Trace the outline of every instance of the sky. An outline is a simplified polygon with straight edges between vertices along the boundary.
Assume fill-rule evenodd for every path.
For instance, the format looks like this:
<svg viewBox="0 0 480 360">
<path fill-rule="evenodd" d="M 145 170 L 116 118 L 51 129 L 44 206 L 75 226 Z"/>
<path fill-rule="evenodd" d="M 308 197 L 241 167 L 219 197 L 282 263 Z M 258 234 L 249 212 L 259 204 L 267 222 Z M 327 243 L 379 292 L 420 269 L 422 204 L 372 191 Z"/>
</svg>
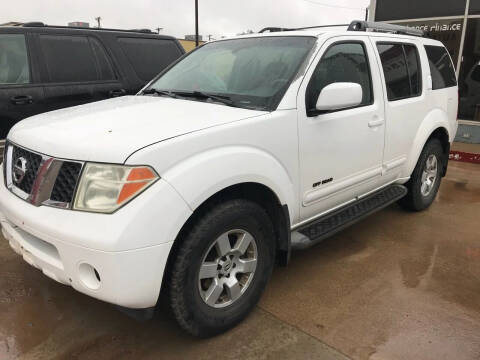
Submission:
<svg viewBox="0 0 480 360">
<path fill-rule="evenodd" d="M 195 34 L 194 15 L 194 0 L 49 0 L 25 0 L 15 1 L 1 0 L 0 5 L 0 23 L 15 21 L 21 22 L 38 21 L 53 25 L 66 25 L 71 21 L 82 21 L 89 22 L 91 26 L 96 25 L 95 17 L 101 16 L 101 27 L 129 29 L 137 28 L 163 28 L 162 33 L 182 38 L 187 34 Z M 215 38 L 234 35 L 249 30 L 257 31 L 266 26 L 295 27 L 341 23 L 347 23 L 355 19 L 365 19 L 365 9 L 371 0 L 243 0 L 239 1 L 227 0 L 199 0 L 199 33 L 205 36 L 211 35 Z"/>
</svg>

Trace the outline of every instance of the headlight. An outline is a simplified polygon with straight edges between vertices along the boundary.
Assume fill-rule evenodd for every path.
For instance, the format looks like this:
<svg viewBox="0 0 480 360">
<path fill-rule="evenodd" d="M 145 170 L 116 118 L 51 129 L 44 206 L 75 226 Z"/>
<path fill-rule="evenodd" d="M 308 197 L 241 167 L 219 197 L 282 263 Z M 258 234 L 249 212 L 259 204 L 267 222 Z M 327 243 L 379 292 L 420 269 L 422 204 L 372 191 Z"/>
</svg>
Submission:
<svg viewBox="0 0 480 360">
<path fill-rule="evenodd" d="M 150 186 L 159 178 L 153 169 L 147 166 L 128 166 L 87 163 L 84 168 L 78 187 L 76 194 L 73 208 L 77 210 L 108 213 L 112 213 L 124 204 L 138 195 Z"/>
</svg>

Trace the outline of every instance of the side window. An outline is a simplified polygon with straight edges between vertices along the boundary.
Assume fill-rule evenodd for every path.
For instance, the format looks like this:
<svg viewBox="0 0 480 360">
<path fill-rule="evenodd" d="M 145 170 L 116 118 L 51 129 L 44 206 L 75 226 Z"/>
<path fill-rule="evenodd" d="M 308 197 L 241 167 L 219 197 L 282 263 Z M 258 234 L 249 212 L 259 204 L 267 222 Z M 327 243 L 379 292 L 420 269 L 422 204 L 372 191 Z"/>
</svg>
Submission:
<svg viewBox="0 0 480 360">
<path fill-rule="evenodd" d="M 142 80 L 149 81 L 174 61 L 182 55 L 180 50 L 173 41 L 169 40 L 161 39 L 131 38 L 119 38 L 118 41 L 123 51 L 138 77 Z"/>
<path fill-rule="evenodd" d="M 422 91 L 421 84 L 421 72 L 418 51 L 416 46 L 408 44 L 388 43 L 378 43 L 377 47 L 381 60 L 386 83 L 388 100 L 391 101 L 399 100 L 420 95 Z"/>
<path fill-rule="evenodd" d="M 308 110 L 315 109 L 316 103 L 321 90 L 328 85 L 337 82 L 351 82 L 360 84 L 363 91 L 363 96 L 361 106 L 369 105 L 373 103 L 373 98 L 370 71 L 366 50 L 363 44 L 359 42 L 346 42 L 332 45 L 325 53 L 316 68 L 308 85 L 306 95 L 306 107 Z"/>
<path fill-rule="evenodd" d="M 454 68 L 450 57 L 447 51 L 444 47 L 438 46 L 425 46 L 430 67 L 432 79 L 433 89 L 434 90 L 455 86 L 457 85 L 457 82 Z"/>
<path fill-rule="evenodd" d="M 9 84 L 25 84 L 30 82 L 30 74 L 25 36 L 21 34 L 0 34 L 0 85 Z"/>
<path fill-rule="evenodd" d="M 405 54 L 407 62 L 407 67 L 409 74 L 411 89 L 411 96 L 417 96 L 421 95 L 422 89 L 420 65 L 419 56 L 416 46 L 412 45 L 405 44 L 404 46 Z"/>
<path fill-rule="evenodd" d="M 39 35 L 42 52 L 46 63 L 49 82 L 74 82 L 93 81 L 97 80 L 97 69 L 95 65 L 95 60 L 92 49 L 86 36 L 45 35 Z"/>
<path fill-rule="evenodd" d="M 109 58 L 103 46 L 97 39 L 90 37 L 90 41 L 98 64 L 98 80 L 112 80 L 116 79 L 116 76 Z"/>
</svg>

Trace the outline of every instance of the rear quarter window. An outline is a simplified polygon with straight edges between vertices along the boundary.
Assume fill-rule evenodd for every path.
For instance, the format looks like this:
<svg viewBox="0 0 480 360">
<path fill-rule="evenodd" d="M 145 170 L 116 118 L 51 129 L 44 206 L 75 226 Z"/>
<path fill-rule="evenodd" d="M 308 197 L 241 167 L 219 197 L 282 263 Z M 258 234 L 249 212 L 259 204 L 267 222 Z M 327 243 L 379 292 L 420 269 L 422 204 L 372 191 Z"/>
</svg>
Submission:
<svg viewBox="0 0 480 360">
<path fill-rule="evenodd" d="M 149 81 L 183 54 L 174 41 L 163 39 L 131 38 L 123 37 L 118 39 L 121 48 L 138 77 L 145 82 Z"/>
<path fill-rule="evenodd" d="M 441 89 L 455 86 L 457 85 L 457 81 L 455 73 L 455 70 L 450 57 L 447 51 L 444 47 L 440 46 L 434 46 L 426 45 L 425 48 L 429 62 L 432 80 L 433 90 Z"/>
</svg>

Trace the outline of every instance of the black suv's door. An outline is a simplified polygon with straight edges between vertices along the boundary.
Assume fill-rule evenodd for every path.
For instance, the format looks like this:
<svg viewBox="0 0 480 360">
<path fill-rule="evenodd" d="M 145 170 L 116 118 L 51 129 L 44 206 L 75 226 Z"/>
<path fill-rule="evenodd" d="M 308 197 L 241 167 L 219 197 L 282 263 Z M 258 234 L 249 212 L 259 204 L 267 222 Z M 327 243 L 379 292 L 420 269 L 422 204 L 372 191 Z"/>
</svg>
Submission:
<svg viewBox="0 0 480 360">
<path fill-rule="evenodd" d="M 6 137 L 10 129 L 14 124 L 23 119 L 41 112 L 45 111 L 43 102 L 44 94 L 42 85 L 38 83 L 38 79 L 35 70 L 37 66 L 34 56 L 31 56 L 29 36 L 21 32 L 16 32 L 10 29 L 5 29 L 0 32 L 0 147 L 3 146 L 3 141 Z"/>
<path fill-rule="evenodd" d="M 50 31 L 46 33 L 40 33 L 36 35 L 38 47 L 42 65 L 41 76 L 45 91 L 45 100 L 48 110 L 53 110 L 123 95 L 125 92 L 113 64 L 99 38 L 91 35 L 59 33 Z"/>
</svg>

